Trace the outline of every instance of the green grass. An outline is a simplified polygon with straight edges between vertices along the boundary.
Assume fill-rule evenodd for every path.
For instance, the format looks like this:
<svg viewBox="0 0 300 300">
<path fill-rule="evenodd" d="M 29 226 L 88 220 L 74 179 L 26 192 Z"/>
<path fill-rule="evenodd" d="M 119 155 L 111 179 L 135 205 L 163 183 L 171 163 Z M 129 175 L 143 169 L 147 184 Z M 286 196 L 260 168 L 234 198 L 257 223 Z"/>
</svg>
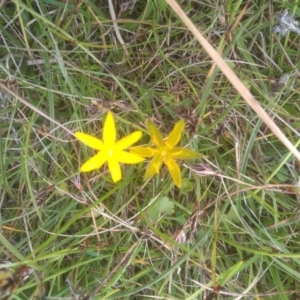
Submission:
<svg viewBox="0 0 300 300">
<path fill-rule="evenodd" d="M 10 299 L 213 299 L 288 299 L 297 299 L 300 290 L 299 185 L 299 168 L 295 159 L 235 90 L 194 37 L 164 0 L 130 2 L 127 8 L 121 5 L 125 1 L 113 1 L 123 46 L 116 35 L 107 1 L 26 1 L 14 0 L 5 2 L 0 9 L 0 256 L 2 267 L 21 274 L 23 280 Z M 287 9 L 299 20 L 299 5 L 281 1 L 251 1 L 247 9 L 243 11 L 247 1 L 216 1 L 179 1 L 185 12 L 222 56 L 292 143 L 299 145 L 299 80 L 297 76 L 299 35 L 293 32 L 283 36 L 272 31 L 278 21 L 274 15 Z M 165 137 L 181 117 L 188 125 L 179 146 L 186 146 L 205 155 L 205 159 L 181 163 L 184 185 L 181 190 L 175 187 L 165 166 L 159 175 L 147 182 L 143 181 L 146 164 L 122 166 L 124 179 L 114 184 L 106 167 L 94 172 L 79 174 L 79 166 L 96 152 L 77 141 L 72 133 L 79 130 L 101 138 L 104 118 L 109 109 L 115 114 L 119 139 L 137 129 L 144 132 L 140 145 L 149 143 L 144 121 L 151 117 Z M 280 76 L 292 74 L 286 84 L 279 84 Z M 27 264 L 29 277 L 18 269 Z M 230 32 L 225 30 L 242 16 Z M 0 276 L 0 291 L 4 283 Z"/>
</svg>

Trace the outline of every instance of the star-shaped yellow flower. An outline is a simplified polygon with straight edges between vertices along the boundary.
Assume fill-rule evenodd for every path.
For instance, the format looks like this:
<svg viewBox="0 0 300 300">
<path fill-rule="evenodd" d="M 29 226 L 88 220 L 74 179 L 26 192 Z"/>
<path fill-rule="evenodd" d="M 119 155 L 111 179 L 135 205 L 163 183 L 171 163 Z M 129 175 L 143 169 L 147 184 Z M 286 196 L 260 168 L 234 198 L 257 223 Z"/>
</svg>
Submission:
<svg viewBox="0 0 300 300">
<path fill-rule="evenodd" d="M 142 131 L 137 131 L 127 136 L 116 142 L 116 129 L 114 119 L 112 113 L 108 111 L 108 114 L 105 120 L 103 131 L 103 141 L 99 139 L 84 133 L 80 132 L 75 132 L 75 136 L 82 142 L 86 145 L 94 149 L 100 151 L 81 166 L 80 171 L 85 172 L 91 171 L 99 168 L 106 162 L 108 162 L 109 171 L 110 171 L 113 181 L 116 182 L 120 180 L 122 176 L 121 169 L 119 163 L 135 164 L 143 161 L 145 159 L 135 154 L 124 151 L 123 150 L 129 147 L 140 139 L 142 135 Z"/>
<path fill-rule="evenodd" d="M 146 125 L 150 135 L 152 141 L 156 148 L 146 147 L 139 146 L 130 148 L 130 152 L 142 157 L 153 157 L 147 167 L 144 179 L 147 180 L 151 178 L 156 174 L 158 174 L 163 162 L 167 167 L 176 186 L 181 188 L 182 184 L 181 172 L 179 167 L 175 160 L 176 159 L 180 160 L 185 159 L 201 158 L 202 155 L 192 150 L 179 147 L 176 147 L 180 140 L 183 131 L 185 126 L 185 121 L 181 120 L 176 123 L 171 133 L 170 133 L 165 141 L 164 140 L 159 130 L 154 123 L 148 120 Z"/>
</svg>

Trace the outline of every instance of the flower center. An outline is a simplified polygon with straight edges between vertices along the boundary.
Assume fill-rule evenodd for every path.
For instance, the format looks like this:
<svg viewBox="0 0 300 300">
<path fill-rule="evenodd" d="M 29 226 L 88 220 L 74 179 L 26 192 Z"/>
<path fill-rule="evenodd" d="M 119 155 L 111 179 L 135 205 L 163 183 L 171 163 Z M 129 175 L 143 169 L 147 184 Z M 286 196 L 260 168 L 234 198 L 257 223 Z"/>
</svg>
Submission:
<svg viewBox="0 0 300 300">
<path fill-rule="evenodd" d="M 114 151 L 111 149 L 109 149 L 107 153 L 108 156 L 111 157 L 114 155 Z"/>
<path fill-rule="evenodd" d="M 165 156 L 167 153 L 166 149 L 165 151 L 164 149 L 161 153 L 162 156 Z"/>
</svg>

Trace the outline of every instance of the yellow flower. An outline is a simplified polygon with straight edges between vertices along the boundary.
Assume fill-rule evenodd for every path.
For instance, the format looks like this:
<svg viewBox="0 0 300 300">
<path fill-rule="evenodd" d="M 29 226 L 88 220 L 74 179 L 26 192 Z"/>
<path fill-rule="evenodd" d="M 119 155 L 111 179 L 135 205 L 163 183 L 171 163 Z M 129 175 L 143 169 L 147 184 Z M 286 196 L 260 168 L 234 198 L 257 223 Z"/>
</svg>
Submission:
<svg viewBox="0 0 300 300">
<path fill-rule="evenodd" d="M 75 136 L 82 142 L 86 145 L 94 149 L 100 151 L 81 166 L 80 171 L 85 172 L 91 171 L 99 168 L 106 162 L 108 163 L 108 167 L 112 177 L 112 180 L 115 182 L 119 181 L 122 177 L 121 170 L 119 163 L 135 164 L 143 161 L 145 159 L 135 154 L 124 151 L 123 150 L 129 147 L 140 139 L 142 135 L 142 131 L 137 131 L 127 136 L 116 142 L 116 131 L 114 119 L 112 113 L 108 111 L 108 114 L 105 120 L 103 131 L 103 141 L 99 139 L 84 133 L 80 132 L 75 132 Z"/>
<path fill-rule="evenodd" d="M 167 167 L 176 186 L 181 188 L 182 184 L 181 172 L 179 167 L 175 160 L 176 159 L 189 159 L 198 158 L 202 157 L 202 155 L 192 150 L 178 147 L 176 147 L 180 140 L 185 124 L 183 120 L 178 121 L 175 125 L 171 133 L 170 133 L 165 141 L 164 140 L 159 130 L 154 123 L 148 120 L 146 124 L 152 141 L 156 148 L 146 147 L 139 146 L 130 148 L 130 152 L 142 157 L 153 157 L 147 167 L 144 179 L 147 180 L 151 178 L 156 174 L 158 174 L 163 162 Z"/>
</svg>

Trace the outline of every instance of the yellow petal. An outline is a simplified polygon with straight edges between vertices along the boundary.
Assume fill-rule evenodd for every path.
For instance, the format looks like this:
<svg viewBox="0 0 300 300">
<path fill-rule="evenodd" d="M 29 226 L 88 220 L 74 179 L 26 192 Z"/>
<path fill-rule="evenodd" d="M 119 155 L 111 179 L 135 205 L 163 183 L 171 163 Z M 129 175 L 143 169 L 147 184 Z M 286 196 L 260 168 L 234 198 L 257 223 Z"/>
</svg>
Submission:
<svg viewBox="0 0 300 300">
<path fill-rule="evenodd" d="M 157 147 L 162 148 L 163 148 L 165 144 L 164 143 L 163 138 L 159 130 L 155 125 L 154 123 L 149 120 L 148 120 L 146 124 L 147 127 L 152 141 Z"/>
<path fill-rule="evenodd" d="M 189 149 L 181 148 L 174 148 L 170 150 L 169 149 L 168 154 L 174 159 L 192 159 L 199 158 L 203 157 L 203 155 L 199 153 Z"/>
<path fill-rule="evenodd" d="M 154 156 L 159 152 L 158 149 L 156 149 L 149 147 L 135 146 L 137 147 L 132 147 L 130 148 L 130 152 L 135 154 L 141 157 L 145 157 L 145 158 L 149 157 L 153 157 Z"/>
<path fill-rule="evenodd" d="M 135 154 L 123 151 L 122 151 L 115 153 L 115 158 L 118 162 L 123 163 L 130 164 L 134 164 L 139 163 L 145 160 L 145 159 Z"/>
<path fill-rule="evenodd" d="M 90 147 L 97 150 L 103 150 L 104 146 L 103 142 L 99 139 L 87 134 L 80 132 L 75 132 L 75 134 L 76 138 L 89 147 Z"/>
<path fill-rule="evenodd" d="M 111 157 L 109 157 L 108 160 L 108 165 L 110 173 L 111 173 L 112 179 L 115 182 L 119 181 L 121 178 L 122 177 L 121 170 L 120 166 L 117 160 Z"/>
<path fill-rule="evenodd" d="M 147 167 L 146 172 L 144 178 L 146 180 L 150 179 L 156 173 L 158 174 L 161 167 L 163 161 L 163 157 L 161 155 L 157 155 L 151 160 Z"/>
<path fill-rule="evenodd" d="M 114 146 L 116 139 L 116 131 L 114 119 L 112 113 L 109 111 L 107 116 L 105 120 L 103 131 L 103 141 L 105 145 L 107 148 L 111 148 Z"/>
<path fill-rule="evenodd" d="M 174 184 L 179 188 L 181 188 L 182 184 L 181 172 L 179 167 L 177 163 L 171 158 L 170 157 L 165 160 L 165 164 L 166 164 L 169 171 L 173 180 Z"/>
<path fill-rule="evenodd" d="M 123 138 L 117 142 L 116 143 L 114 148 L 116 151 L 121 150 L 123 150 L 129 147 L 135 143 L 141 138 L 142 134 L 142 132 L 141 131 L 137 131 Z"/>
<path fill-rule="evenodd" d="M 177 122 L 174 127 L 170 134 L 169 134 L 167 139 L 166 142 L 167 147 L 170 149 L 176 146 L 179 142 L 181 138 L 181 136 L 185 126 L 185 124 L 184 120 L 181 120 Z"/>
<path fill-rule="evenodd" d="M 80 171 L 83 172 L 88 172 L 99 168 L 106 162 L 107 158 L 107 156 L 105 152 L 100 152 L 91 158 L 81 166 Z"/>
</svg>

